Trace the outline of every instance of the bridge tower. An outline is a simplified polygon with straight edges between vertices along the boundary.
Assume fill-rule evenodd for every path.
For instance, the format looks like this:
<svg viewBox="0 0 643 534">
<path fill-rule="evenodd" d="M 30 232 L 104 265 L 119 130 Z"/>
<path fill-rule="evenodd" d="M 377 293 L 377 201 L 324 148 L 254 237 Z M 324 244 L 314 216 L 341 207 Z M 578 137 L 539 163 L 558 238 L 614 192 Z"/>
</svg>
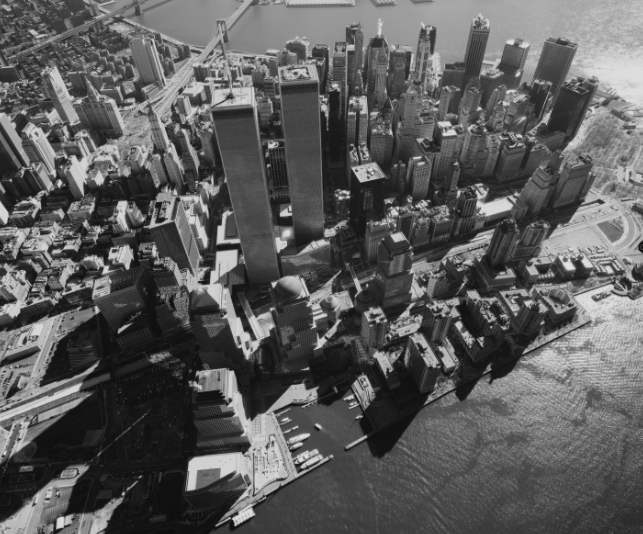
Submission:
<svg viewBox="0 0 643 534">
<path fill-rule="evenodd" d="M 139 0 L 134 0 L 135 10 L 135 15 L 140 16 L 142 13 L 140 4 Z"/>
</svg>

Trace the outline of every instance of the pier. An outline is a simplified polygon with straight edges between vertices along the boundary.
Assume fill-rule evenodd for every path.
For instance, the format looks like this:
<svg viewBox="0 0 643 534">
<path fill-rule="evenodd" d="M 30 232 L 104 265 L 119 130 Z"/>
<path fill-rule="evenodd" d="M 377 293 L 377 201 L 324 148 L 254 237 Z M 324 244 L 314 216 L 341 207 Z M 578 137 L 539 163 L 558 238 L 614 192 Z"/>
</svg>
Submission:
<svg viewBox="0 0 643 534">
<path fill-rule="evenodd" d="M 326 6 L 339 7 L 355 7 L 355 0 L 285 0 L 286 6 L 289 7 L 322 7 Z"/>
</svg>

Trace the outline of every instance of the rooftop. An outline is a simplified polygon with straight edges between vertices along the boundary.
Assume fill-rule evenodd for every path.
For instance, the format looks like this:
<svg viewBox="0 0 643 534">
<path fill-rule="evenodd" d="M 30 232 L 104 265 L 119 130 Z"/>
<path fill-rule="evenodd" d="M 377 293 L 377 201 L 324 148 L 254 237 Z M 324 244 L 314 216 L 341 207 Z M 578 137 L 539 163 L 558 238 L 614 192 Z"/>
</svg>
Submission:
<svg viewBox="0 0 643 534">
<path fill-rule="evenodd" d="M 219 89 L 215 89 L 213 97 L 213 109 L 216 113 L 217 108 L 222 108 L 251 107 L 255 105 L 254 92 L 253 87 L 233 87 L 232 92 L 233 97 L 230 97 L 231 92 L 229 88 Z"/>
<path fill-rule="evenodd" d="M 216 482 L 222 478 L 234 472 L 239 472 L 243 463 L 243 453 L 230 453 L 193 457 L 188 464 L 188 470 L 185 491 L 188 492 L 202 489 Z"/>
<path fill-rule="evenodd" d="M 301 83 L 306 83 L 312 81 L 318 81 L 317 71 L 314 65 L 305 64 L 303 65 L 294 65 L 284 66 L 279 68 L 279 79 L 280 83 L 292 84 Z"/>
<path fill-rule="evenodd" d="M 369 182 L 376 180 L 385 180 L 386 176 L 381 169 L 378 164 L 374 162 L 370 162 L 362 165 L 358 165 L 352 168 L 352 171 L 358 179 L 360 183 L 364 183 Z"/>
</svg>

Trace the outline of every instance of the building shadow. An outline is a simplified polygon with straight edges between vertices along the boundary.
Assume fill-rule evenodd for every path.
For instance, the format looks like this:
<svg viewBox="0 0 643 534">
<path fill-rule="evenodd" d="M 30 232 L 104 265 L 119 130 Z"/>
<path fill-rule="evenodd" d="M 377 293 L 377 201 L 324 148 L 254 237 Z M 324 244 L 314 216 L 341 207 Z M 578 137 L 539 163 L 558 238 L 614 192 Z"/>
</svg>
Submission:
<svg viewBox="0 0 643 534">
<path fill-rule="evenodd" d="M 367 440 L 367 445 L 372 456 L 378 458 L 382 458 L 392 451 L 395 446 L 411 424 L 415 418 L 418 412 L 414 412 L 406 417 L 395 423 L 389 427 L 379 432 L 374 436 Z M 370 428 L 370 423 L 366 422 L 363 427 L 365 430 Z"/>
</svg>

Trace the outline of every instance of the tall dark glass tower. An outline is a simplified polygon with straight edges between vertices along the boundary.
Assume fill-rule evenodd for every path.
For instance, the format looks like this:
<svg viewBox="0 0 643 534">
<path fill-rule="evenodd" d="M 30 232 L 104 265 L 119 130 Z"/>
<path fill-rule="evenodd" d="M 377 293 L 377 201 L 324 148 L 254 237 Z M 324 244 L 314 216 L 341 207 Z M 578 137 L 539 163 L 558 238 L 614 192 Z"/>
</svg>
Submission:
<svg viewBox="0 0 643 534">
<path fill-rule="evenodd" d="M 465 77 L 464 81 L 465 85 L 472 78 L 478 77 L 480 74 L 488 40 L 490 31 L 490 21 L 480 13 L 472 22 L 467 46 L 465 56 Z"/>
</svg>

